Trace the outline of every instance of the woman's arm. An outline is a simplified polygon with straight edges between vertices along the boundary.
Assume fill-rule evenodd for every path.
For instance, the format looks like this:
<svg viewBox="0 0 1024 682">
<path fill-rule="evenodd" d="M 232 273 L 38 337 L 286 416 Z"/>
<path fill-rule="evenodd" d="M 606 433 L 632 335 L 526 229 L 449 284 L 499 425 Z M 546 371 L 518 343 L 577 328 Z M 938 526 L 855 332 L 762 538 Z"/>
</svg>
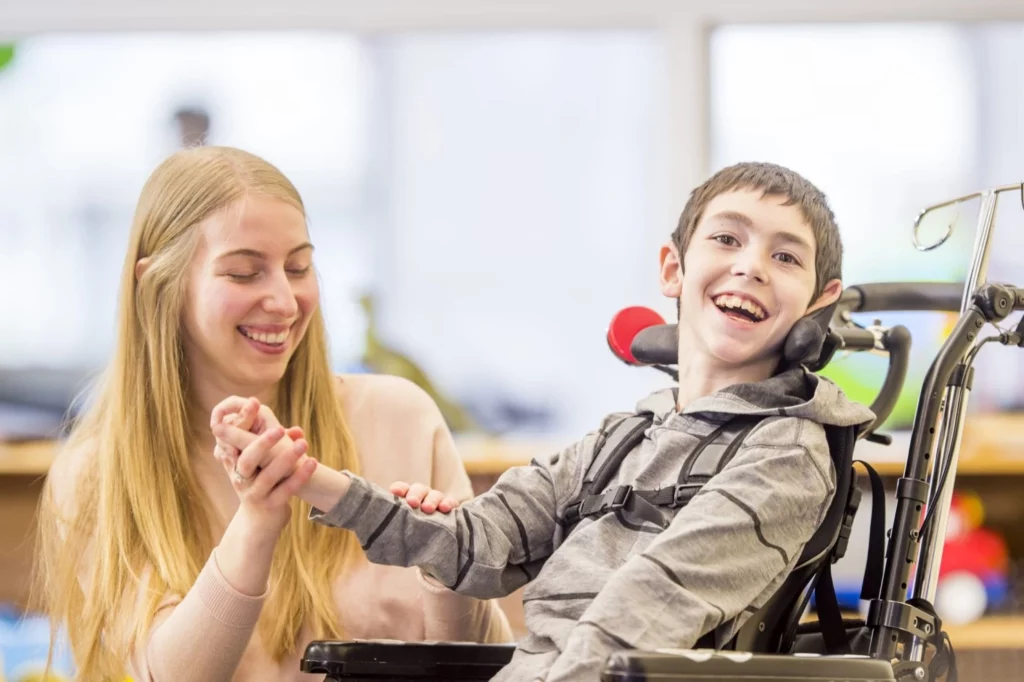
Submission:
<svg viewBox="0 0 1024 682">
<path fill-rule="evenodd" d="M 250 640 L 264 601 L 276 536 L 253 526 L 243 513 L 236 513 L 193 586 L 179 603 L 162 611 L 155 622 L 148 640 L 132 657 L 132 675 L 139 682 L 193 682 L 231 679 Z"/>
<path fill-rule="evenodd" d="M 193 586 L 178 605 L 163 612 L 143 647 L 132 658 L 138 669 L 136 676 L 146 680 L 184 682 L 231 678 L 251 637 L 265 598 L 275 545 L 290 516 L 289 498 L 307 482 L 312 471 L 312 462 L 304 454 L 307 446 L 304 440 L 292 441 L 280 426 L 273 426 L 251 440 L 236 456 L 224 457 L 224 468 L 240 472 L 241 478 L 232 480 L 240 499 L 239 507 Z"/>
</svg>

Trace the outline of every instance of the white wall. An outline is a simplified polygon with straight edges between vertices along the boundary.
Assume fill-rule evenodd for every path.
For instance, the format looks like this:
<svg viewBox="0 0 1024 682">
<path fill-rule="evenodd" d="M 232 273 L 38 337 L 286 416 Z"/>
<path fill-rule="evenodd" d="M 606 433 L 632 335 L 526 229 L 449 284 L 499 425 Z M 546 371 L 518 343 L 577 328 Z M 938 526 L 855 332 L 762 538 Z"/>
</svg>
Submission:
<svg viewBox="0 0 1024 682">
<path fill-rule="evenodd" d="M 659 102 L 665 137 L 657 163 L 655 184 L 665 189 L 651 196 L 657 202 L 637 239 L 652 245 L 662 239 L 679 214 L 689 189 L 699 183 L 709 170 L 707 34 L 717 23 L 837 21 L 1024 20 L 1024 4 L 1016 0 L 841 0 L 830 2 L 783 0 L 760 2 L 753 0 L 492 0 L 411 0 L 390 2 L 358 0 L 294 0 L 288 3 L 269 0 L 187 0 L 163 3 L 132 0 L 0 0 L 0 37 L 53 31 L 273 29 L 311 28 L 391 35 L 413 29 L 457 30 L 469 29 L 654 27 L 662 32 L 663 92 Z M 410 212 L 397 222 L 408 230 L 396 240 L 406 247 L 392 259 L 392 272 L 407 279 L 404 289 L 413 290 L 421 264 L 417 264 L 415 215 L 429 207 L 432 187 L 399 182 L 399 198 Z M 405 322 L 423 312 L 432 293 L 423 291 L 418 298 L 389 302 Z M 480 308 L 500 320 L 500 313 L 486 309 L 488 302 L 500 309 L 503 299 L 480 288 Z M 436 339 L 444 337 L 444 330 L 430 327 L 432 317 L 422 314 L 417 324 Z M 577 373 L 593 359 L 581 357 Z M 457 366 L 444 366 L 444 374 L 455 374 Z M 430 107 L 428 98 L 413 104 Z M 408 70 L 398 72 L 398 77 L 411 77 Z M 486 345 L 486 338 L 471 341 Z M 446 363 L 440 356 L 433 363 Z"/>
<path fill-rule="evenodd" d="M 809 21 L 904 21 L 951 20 L 980 21 L 1024 19 L 1024 4 L 1017 0 L 741 0 L 463 0 L 177 0 L 173 2 L 129 0 L 0 0 L 0 37 L 45 31 L 172 29 L 270 29 L 305 28 L 388 32 L 415 29 L 595 27 L 657 27 L 666 32 L 666 117 L 672 122 L 664 166 L 666 187 L 694 187 L 708 170 L 705 128 L 706 80 L 705 41 L 708 28 L 718 23 Z M 680 200 L 671 198 L 661 209 L 667 220 L 678 213 Z"/>
</svg>

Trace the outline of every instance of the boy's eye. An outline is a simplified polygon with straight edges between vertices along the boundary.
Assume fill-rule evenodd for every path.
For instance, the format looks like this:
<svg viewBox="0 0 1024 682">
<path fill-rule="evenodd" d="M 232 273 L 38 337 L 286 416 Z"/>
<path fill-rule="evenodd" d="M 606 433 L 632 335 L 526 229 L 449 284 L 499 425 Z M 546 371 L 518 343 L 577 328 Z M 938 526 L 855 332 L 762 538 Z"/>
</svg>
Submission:
<svg viewBox="0 0 1024 682">
<path fill-rule="evenodd" d="M 781 252 L 776 254 L 776 258 L 781 261 L 788 264 L 796 265 L 800 265 L 800 261 L 796 257 L 791 254 L 785 252 Z"/>
<path fill-rule="evenodd" d="M 304 276 L 309 273 L 312 267 L 310 264 L 302 268 L 293 268 L 286 270 L 290 274 L 299 277 Z"/>
<path fill-rule="evenodd" d="M 727 234 L 720 234 L 712 237 L 712 239 L 724 245 L 729 246 L 738 246 L 739 244 L 738 240 L 731 235 Z"/>
</svg>

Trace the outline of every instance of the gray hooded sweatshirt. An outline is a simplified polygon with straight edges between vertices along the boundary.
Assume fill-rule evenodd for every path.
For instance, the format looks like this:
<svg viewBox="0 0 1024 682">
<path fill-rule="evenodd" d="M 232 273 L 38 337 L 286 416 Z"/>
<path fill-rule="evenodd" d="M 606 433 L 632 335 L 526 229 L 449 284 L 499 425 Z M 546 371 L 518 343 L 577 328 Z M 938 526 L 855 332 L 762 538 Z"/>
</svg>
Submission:
<svg viewBox="0 0 1024 682">
<path fill-rule="evenodd" d="M 416 567 L 455 591 L 480 598 L 502 597 L 529 583 L 523 594 L 527 635 L 495 681 L 597 680 L 606 658 L 617 649 L 691 648 L 702 635 L 717 629 L 726 640 L 779 589 L 821 521 L 834 495 L 836 476 L 822 425 L 859 426 L 874 420 L 870 410 L 849 400 L 832 381 L 797 368 L 761 382 L 730 386 L 676 411 L 674 388 L 657 391 L 638 403 L 638 411 L 653 412 L 653 421 L 642 442 L 624 460 L 609 488 L 631 483 L 637 490 L 653 490 L 673 482 L 699 442 L 725 421 L 737 415 L 764 416 L 729 462 L 681 509 L 663 509 L 671 522 L 664 528 L 646 520 L 613 513 L 583 519 L 566 538 L 561 521 L 569 504 L 577 499 L 597 441 L 606 426 L 627 415 L 609 415 L 602 426 L 562 452 L 507 471 L 490 490 L 448 514 L 425 514 L 356 475 L 346 496 L 330 511 L 313 510 L 310 517 L 319 523 L 354 530 L 371 562 Z"/>
</svg>

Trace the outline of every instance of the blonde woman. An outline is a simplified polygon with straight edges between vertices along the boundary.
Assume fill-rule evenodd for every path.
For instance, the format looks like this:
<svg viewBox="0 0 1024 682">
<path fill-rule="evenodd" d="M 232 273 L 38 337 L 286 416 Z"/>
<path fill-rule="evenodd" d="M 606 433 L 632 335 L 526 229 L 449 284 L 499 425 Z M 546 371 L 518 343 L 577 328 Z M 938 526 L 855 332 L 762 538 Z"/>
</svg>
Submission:
<svg viewBox="0 0 1024 682">
<path fill-rule="evenodd" d="M 356 469 L 373 481 L 426 480 L 456 501 L 470 498 L 470 484 L 436 404 L 410 382 L 383 376 L 332 376 L 328 366 L 326 337 L 303 204 L 295 188 L 277 169 L 256 156 L 231 148 L 205 147 L 178 152 L 162 163 L 147 181 L 136 209 L 123 274 L 114 357 L 90 404 L 51 469 L 41 507 L 37 595 L 56 627 L 66 624 L 80 680 L 108 680 L 130 675 L 138 682 L 234 680 L 248 682 L 317 679 L 299 672 L 298 661 L 308 641 L 323 638 L 388 638 L 406 640 L 510 641 L 508 622 L 495 603 L 464 598 L 426 581 L 417 570 L 370 565 L 353 535 L 310 524 L 292 495 L 312 471 L 306 450 L 333 469 Z M 212 408 L 230 395 L 252 396 L 294 427 L 278 435 L 273 447 L 288 453 L 288 468 L 262 472 L 259 482 L 223 475 L 210 426 Z"/>
</svg>

